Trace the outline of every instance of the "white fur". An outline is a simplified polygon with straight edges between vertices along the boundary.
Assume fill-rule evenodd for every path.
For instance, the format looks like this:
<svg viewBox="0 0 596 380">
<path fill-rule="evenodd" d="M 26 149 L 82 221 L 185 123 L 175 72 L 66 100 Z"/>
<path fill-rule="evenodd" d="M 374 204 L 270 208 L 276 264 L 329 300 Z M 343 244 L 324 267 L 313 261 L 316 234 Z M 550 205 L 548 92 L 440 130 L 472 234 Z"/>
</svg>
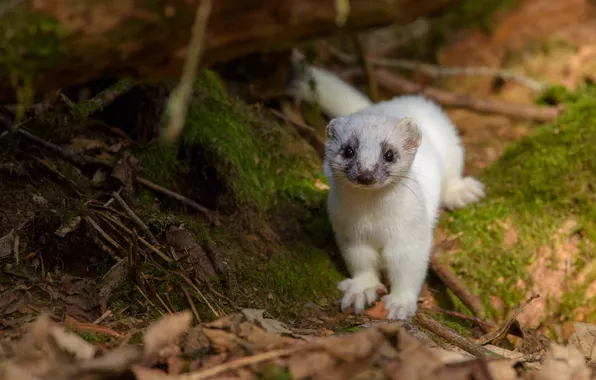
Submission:
<svg viewBox="0 0 596 380">
<path fill-rule="evenodd" d="M 341 303 L 342 310 L 352 305 L 358 313 L 378 298 L 377 292 L 387 291 L 380 281 L 380 270 L 387 269 L 390 282 L 390 292 L 383 298 L 389 319 L 405 319 L 414 315 L 417 309 L 417 299 L 426 275 L 439 207 L 458 208 L 478 200 L 484 196 L 483 184 L 471 177 L 462 178 L 464 152 L 456 128 L 439 106 L 421 96 L 403 96 L 373 105 L 366 106 L 358 91 L 329 72 L 312 68 L 318 82 L 318 99 L 323 110 L 333 117 L 349 115 L 351 123 L 361 122 L 361 128 L 370 128 L 371 133 L 365 135 L 372 140 L 379 139 L 378 133 L 372 133 L 373 129 L 389 128 L 391 122 L 406 117 L 412 118 L 419 128 L 422 138 L 411 166 L 404 179 L 396 185 L 388 185 L 382 188 L 364 189 L 353 186 L 348 182 L 335 177 L 326 157 L 322 166 L 330 185 L 328 200 L 328 212 L 337 242 L 352 277 L 340 282 L 337 288 L 343 292 Z M 367 125 L 371 120 L 365 115 L 387 115 L 387 125 Z M 354 99 L 353 103 L 342 103 L 340 99 Z M 309 100 L 308 93 L 302 92 L 303 99 Z"/>
</svg>

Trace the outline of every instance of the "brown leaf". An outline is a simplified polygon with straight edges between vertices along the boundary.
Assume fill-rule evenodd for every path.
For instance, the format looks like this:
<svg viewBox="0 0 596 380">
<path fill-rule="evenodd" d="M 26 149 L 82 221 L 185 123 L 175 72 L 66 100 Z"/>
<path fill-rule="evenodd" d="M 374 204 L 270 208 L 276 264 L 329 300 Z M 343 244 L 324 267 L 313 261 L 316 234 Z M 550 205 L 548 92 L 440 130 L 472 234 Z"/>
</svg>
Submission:
<svg viewBox="0 0 596 380">
<path fill-rule="evenodd" d="M 75 153 L 81 153 L 92 150 L 99 149 L 107 149 L 106 145 L 103 141 L 82 136 L 80 136 L 72 139 L 70 144 L 68 148 L 69 151 Z"/>
<path fill-rule="evenodd" d="M 542 368 L 532 373 L 529 378 L 532 380 L 558 380 L 563 379 L 586 380 L 590 379 L 590 369 L 586 366 L 584 356 L 578 349 L 573 346 L 564 347 L 553 342 L 550 348 L 546 355 L 542 365 Z"/>
<path fill-rule="evenodd" d="M 157 355 L 161 349 L 174 343 L 183 333 L 189 329 L 193 317 L 191 312 L 187 310 L 182 312 L 167 315 L 150 325 L 143 337 L 145 356 L 150 356 Z"/>
<path fill-rule="evenodd" d="M 13 229 L 9 233 L 0 238 L 0 258 L 2 257 L 6 257 L 10 255 L 11 255 L 15 238 L 15 233 Z"/>
<path fill-rule="evenodd" d="M 274 319 L 264 318 L 263 314 L 265 310 L 261 309 L 242 309 L 241 311 L 248 321 L 249 322 L 255 322 L 266 331 L 269 332 L 278 333 L 293 334 L 293 332 L 287 328 L 284 324 Z"/>
<path fill-rule="evenodd" d="M 217 273 L 211 260 L 206 252 L 199 243 L 195 235 L 189 231 L 172 225 L 166 232 L 166 242 L 176 250 L 180 256 L 188 255 L 186 260 L 188 261 L 189 267 L 199 269 L 201 276 L 204 276 L 213 278 L 217 277 Z"/>
<path fill-rule="evenodd" d="M 171 378 L 170 376 L 161 370 L 157 369 L 150 368 L 137 365 L 133 365 L 131 369 L 134 375 L 136 380 L 170 380 Z"/>
<path fill-rule="evenodd" d="M 237 336 L 222 330 L 214 329 L 204 329 L 203 331 L 209 340 L 214 351 L 217 352 L 228 352 L 233 350 L 239 345 L 239 340 Z"/>
<path fill-rule="evenodd" d="M 208 352 L 210 348 L 210 344 L 209 340 L 203 330 L 203 326 L 195 326 L 190 329 L 184 340 L 183 348 L 183 352 L 188 356 L 195 357 Z"/>
<path fill-rule="evenodd" d="M 341 360 L 349 362 L 368 357 L 372 354 L 385 339 L 384 335 L 377 329 L 366 329 L 354 334 L 342 336 L 335 336 L 324 338 L 319 338 L 312 341 L 323 346 L 328 353 Z"/>
<path fill-rule="evenodd" d="M 596 360 L 596 325 L 585 323 L 578 322 L 574 324 L 574 331 L 569 338 L 569 344 L 574 346 L 587 358 L 591 360 Z"/>
<path fill-rule="evenodd" d="M 305 352 L 294 355 L 287 360 L 287 365 L 293 379 L 303 379 L 318 374 L 327 372 L 335 366 L 336 360 L 327 353 L 325 352 L 318 351 L 316 352 Z"/>
</svg>

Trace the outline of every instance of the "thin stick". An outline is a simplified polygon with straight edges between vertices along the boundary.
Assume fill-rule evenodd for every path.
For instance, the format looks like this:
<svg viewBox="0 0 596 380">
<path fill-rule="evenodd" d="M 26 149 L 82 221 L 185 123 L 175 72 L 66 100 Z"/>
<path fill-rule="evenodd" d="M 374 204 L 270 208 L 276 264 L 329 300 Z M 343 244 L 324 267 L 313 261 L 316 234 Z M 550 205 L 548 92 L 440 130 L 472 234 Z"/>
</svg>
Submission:
<svg viewBox="0 0 596 380">
<path fill-rule="evenodd" d="M 116 248 L 121 251 L 125 250 L 114 240 L 89 216 L 85 216 L 85 220 L 100 233 L 100 235 Z"/>
<path fill-rule="evenodd" d="M 549 83 L 544 83 L 527 77 L 520 73 L 508 69 L 472 66 L 468 67 L 456 66 L 446 66 L 402 59 L 390 59 L 378 57 L 369 57 L 368 60 L 372 66 L 382 68 L 394 68 L 411 71 L 418 71 L 435 78 L 451 76 L 487 76 L 496 77 L 517 82 L 535 91 L 541 91 L 548 87 Z M 326 47 L 330 53 L 343 62 L 348 64 L 357 62 L 357 58 L 343 52 L 325 42 Z"/>
<path fill-rule="evenodd" d="M 420 326 L 430 331 L 454 345 L 477 357 L 490 357 L 503 358 L 503 357 L 485 348 L 470 341 L 456 332 L 436 321 L 427 315 L 422 313 L 417 313 L 415 318 Z"/>
<path fill-rule="evenodd" d="M 212 6 L 211 0 L 202 0 L 200 4 L 197 8 L 190 41 L 183 69 L 183 73 L 180 81 L 177 87 L 171 93 L 166 109 L 166 113 L 170 120 L 167 126 L 161 130 L 160 138 L 163 142 L 172 143 L 177 140 L 183 128 L 185 122 L 188 109 L 188 105 L 194 84 L 203 47 L 205 33 Z"/>
<path fill-rule="evenodd" d="M 217 213 L 208 209 L 192 200 L 178 193 L 172 191 L 147 180 L 141 177 L 137 177 L 137 182 L 142 185 L 150 189 L 168 196 L 179 201 L 184 204 L 202 213 L 212 223 L 217 226 L 221 224 L 220 223 Z"/>
<path fill-rule="evenodd" d="M 142 290 L 139 285 L 135 285 L 135 286 L 137 289 L 150 305 L 152 306 L 163 316 L 164 314 L 148 297 Z M 145 306 L 139 301 L 141 300 L 137 300 L 144 308 Z"/>
<path fill-rule="evenodd" d="M 388 89 L 397 93 L 417 94 L 421 94 L 443 105 L 466 108 L 472 110 L 483 113 L 495 113 L 521 119 L 541 121 L 550 121 L 557 117 L 560 113 L 562 109 L 555 107 L 536 107 L 528 105 L 505 102 L 497 100 L 482 99 L 475 97 L 464 95 L 453 94 L 437 88 L 426 87 L 384 69 L 377 69 L 376 72 L 379 83 Z"/>
<path fill-rule="evenodd" d="M 139 241 L 147 248 L 154 252 L 167 262 L 172 262 L 173 260 L 165 254 L 145 240 L 143 237 L 138 236 Z M 110 215 L 104 212 L 100 211 L 95 211 L 106 219 L 117 225 L 120 228 L 131 235 L 133 235 L 133 231 L 132 231 L 126 227 L 121 223 Z"/>
<path fill-rule="evenodd" d="M 194 283 L 183 274 L 181 273 L 176 273 L 195 290 L 207 305 L 213 313 L 217 319 L 218 318 L 220 317 L 219 313 L 214 309 L 210 303 L 203 294 Z"/>
<path fill-rule="evenodd" d="M 114 100 L 126 93 L 136 86 L 136 82 L 126 78 L 125 79 L 121 79 L 114 84 L 105 89 L 89 100 L 78 103 L 74 107 L 73 114 L 65 122 L 69 122 L 72 120 L 83 120 L 88 118 L 88 117 L 96 112 L 100 111 L 114 102 Z M 65 96 L 60 94 L 64 100 Z"/>
<path fill-rule="evenodd" d="M 155 294 L 158 299 L 162 305 L 168 313 L 173 314 L 173 311 L 170 309 L 159 295 L 157 292 Z"/>
<path fill-rule="evenodd" d="M 194 315 L 198 322 L 201 323 L 201 319 L 194 303 L 192 300 L 192 298 L 188 291 L 183 287 L 182 288 L 182 289 L 188 302 L 190 305 Z"/>
<path fill-rule="evenodd" d="M 378 102 L 380 98 L 379 93 L 378 85 L 375 77 L 375 73 L 371 64 L 371 60 L 367 57 L 367 53 L 359 36 L 354 34 L 351 39 L 356 51 L 357 55 L 358 62 L 364 71 L 366 79 L 367 79 L 369 96 L 374 103 Z"/>
<path fill-rule="evenodd" d="M 432 251 L 429 263 L 431 269 L 439 278 L 462 302 L 475 316 L 481 319 L 486 319 L 486 312 L 480 298 L 470 293 L 466 286 L 457 278 L 450 268 L 439 263 L 436 256 L 436 250 Z"/>
<path fill-rule="evenodd" d="M 468 315 L 455 311 L 448 310 L 437 308 L 420 308 L 421 310 L 425 310 L 429 312 L 438 313 L 449 315 L 457 318 L 475 323 L 478 325 L 486 332 L 490 331 L 490 330 L 496 326 L 494 324 L 483 320 L 477 317 Z"/>
<path fill-rule="evenodd" d="M 148 227 L 134 212 L 120 196 L 117 192 L 113 191 L 112 196 L 119 204 L 123 208 L 126 213 L 136 225 L 144 231 L 147 235 L 152 244 L 158 244 L 157 240 Z"/>
<path fill-rule="evenodd" d="M 91 164 L 113 168 L 114 164 L 109 161 L 80 154 L 69 152 L 52 143 L 48 142 L 21 128 L 18 128 L 17 133 L 43 146 L 79 166 L 85 166 Z M 141 177 L 137 177 L 136 182 L 150 189 L 177 200 L 186 205 L 202 213 L 212 224 L 216 225 L 220 224 L 218 216 L 216 212 L 212 211 L 182 195 L 160 186 L 148 180 Z"/>
<path fill-rule="evenodd" d="M 199 380 L 206 379 L 224 372 L 244 367 L 250 365 L 292 354 L 313 346 L 309 345 L 305 345 L 302 347 L 297 347 L 286 349 L 280 349 L 262 353 L 247 357 L 244 357 L 203 370 L 180 375 L 177 379 L 180 380 Z"/>
</svg>

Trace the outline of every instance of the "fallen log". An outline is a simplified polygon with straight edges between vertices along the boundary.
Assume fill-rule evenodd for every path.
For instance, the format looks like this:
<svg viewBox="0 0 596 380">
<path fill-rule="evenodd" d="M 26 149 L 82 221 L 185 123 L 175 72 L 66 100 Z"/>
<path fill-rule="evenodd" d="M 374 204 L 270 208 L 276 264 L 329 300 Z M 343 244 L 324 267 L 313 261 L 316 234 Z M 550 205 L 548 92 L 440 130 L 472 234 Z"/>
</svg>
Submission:
<svg viewBox="0 0 596 380">
<path fill-rule="evenodd" d="M 13 101 L 24 94 L 23 90 L 32 88 L 38 93 L 79 84 L 99 77 L 129 75 L 137 78 L 152 79 L 172 78 L 180 74 L 198 1 L 188 0 L 1 0 L 0 5 L 0 102 Z M 349 0 L 350 10 L 343 28 L 336 25 L 335 0 L 215 0 L 213 4 L 207 28 L 205 47 L 200 66 L 207 67 L 252 53 L 282 50 L 314 38 L 324 37 L 343 31 L 352 31 L 387 25 L 394 22 L 407 23 L 419 17 L 433 15 L 460 0 Z"/>
</svg>

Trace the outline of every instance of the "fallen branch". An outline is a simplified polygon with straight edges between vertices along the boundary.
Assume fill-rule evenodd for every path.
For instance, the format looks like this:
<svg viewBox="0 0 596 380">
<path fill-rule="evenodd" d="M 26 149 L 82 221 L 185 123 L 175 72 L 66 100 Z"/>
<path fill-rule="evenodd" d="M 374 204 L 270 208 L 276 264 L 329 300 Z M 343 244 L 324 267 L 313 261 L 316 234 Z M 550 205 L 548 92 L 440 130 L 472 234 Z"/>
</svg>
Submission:
<svg viewBox="0 0 596 380">
<path fill-rule="evenodd" d="M 436 249 L 434 248 L 429 261 L 430 268 L 439 278 L 444 283 L 446 287 L 450 289 L 475 316 L 484 320 L 486 317 L 486 312 L 480 298 L 472 294 L 467 288 L 456 276 L 451 269 L 439 263 L 436 256 Z"/>
<path fill-rule="evenodd" d="M 94 113 L 102 110 L 114 102 L 119 97 L 123 95 L 135 87 L 136 83 L 129 79 L 122 79 L 105 89 L 99 93 L 94 97 L 90 99 L 71 106 L 71 113 L 65 120 L 66 123 L 76 120 L 84 120 Z M 70 100 L 61 94 L 63 101 L 69 102 Z"/>
<path fill-rule="evenodd" d="M 382 69 L 377 69 L 376 73 L 378 81 L 381 85 L 390 90 L 397 93 L 416 94 L 421 94 L 443 105 L 457 107 L 465 108 L 482 113 L 493 113 L 505 115 L 515 118 L 542 121 L 550 121 L 557 117 L 562 110 L 561 108 L 551 107 L 536 107 L 528 105 L 510 103 L 497 100 L 482 99 L 470 96 L 454 94 L 437 88 L 425 87 L 389 71 Z"/>
<path fill-rule="evenodd" d="M 415 319 L 420 326 L 430 331 L 440 337 L 446 340 L 451 344 L 462 349 L 471 354 L 478 357 L 484 357 L 503 358 L 503 357 L 484 347 L 474 343 L 426 315 L 422 313 L 417 313 Z"/>
<path fill-rule="evenodd" d="M 452 76 L 489 76 L 517 82 L 522 85 L 536 91 L 542 91 L 550 85 L 527 77 L 517 72 L 508 69 L 472 66 L 468 67 L 452 66 L 446 66 L 403 59 L 394 59 L 369 57 L 368 60 L 372 66 L 380 68 L 393 68 L 411 71 L 419 71 L 434 78 L 438 78 Z M 330 53 L 343 62 L 350 64 L 356 63 L 357 58 L 343 52 L 332 46 L 328 43 L 325 43 L 326 47 Z"/>
</svg>

